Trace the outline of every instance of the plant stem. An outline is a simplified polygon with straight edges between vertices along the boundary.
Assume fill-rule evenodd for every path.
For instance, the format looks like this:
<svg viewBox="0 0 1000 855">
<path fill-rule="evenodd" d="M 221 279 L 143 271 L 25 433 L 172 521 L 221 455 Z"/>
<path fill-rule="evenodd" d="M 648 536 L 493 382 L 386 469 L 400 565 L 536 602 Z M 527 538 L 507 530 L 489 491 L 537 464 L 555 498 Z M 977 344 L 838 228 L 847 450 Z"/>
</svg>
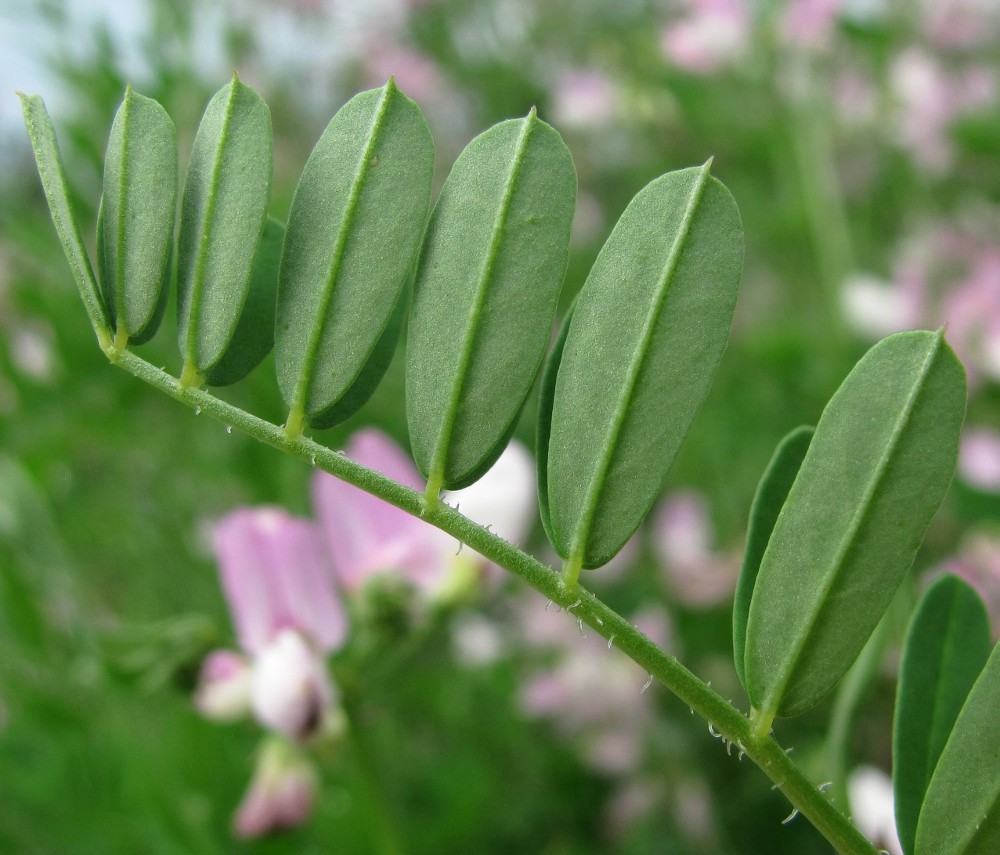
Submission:
<svg viewBox="0 0 1000 855">
<path fill-rule="evenodd" d="M 841 855 L 877 855 L 877 850 L 792 762 L 780 745 L 766 732 L 758 736 L 748 718 L 589 591 L 578 584 L 566 584 L 560 573 L 542 564 L 442 502 L 428 508 L 423 496 L 305 437 L 288 435 L 284 429 L 250 414 L 199 389 L 182 386 L 175 378 L 130 352 L 110 347 L 104 349 L 110 360 L 133 375 L 203 413 L 337 477 L 441 529 L 528 582 L 535 589 L 608 640 L 706 720 L 727 745 L 752 759 L 787 797 L 795 810 L 807 818 Z"/>
<path fill-rule="evenodd" d="M 373 833 L 376 851 L 382 855 L 404 855 L 405 850 L 401 843 L 390 811 L 386 802 L 384 792 L 364 725 L 355 702 L 345 695 L 341 700 L 348 719 L 348 729 L 350 742 L 355 763 L 365 794 L 365 807 L 368 812 Z"/>
</svg>

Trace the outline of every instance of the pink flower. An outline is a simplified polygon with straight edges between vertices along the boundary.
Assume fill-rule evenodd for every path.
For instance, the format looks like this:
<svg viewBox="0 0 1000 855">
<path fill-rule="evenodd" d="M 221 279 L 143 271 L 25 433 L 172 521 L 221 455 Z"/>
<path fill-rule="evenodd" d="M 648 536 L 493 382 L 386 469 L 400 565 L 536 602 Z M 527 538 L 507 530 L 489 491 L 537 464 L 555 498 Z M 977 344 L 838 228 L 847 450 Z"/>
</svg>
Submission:
<svg viewBox="0 0 1000 855">
<path fill-rule="evenodd" d="M 447 85 L 438 67 L 432 59 L 405 46 L 390 37 L 375 39 L 363 55 L 369 83 L 373 86 L 382 86 L 390 75 L 394 77 L 397 84 L 408 96 L 419 102 L 428 102 L 441 95 Z"/>
<path fill-rule="evenodd" d="M 217 650 L 210 653 L 203 662 L 194 704 L 201 714 L 216 721 L 232 721 L 242 717 L 249 711 L 253 672 L 250 663 L 244 656 L 229 650 Z"/>
<path fill-rule="evenodd" d="M 750 11 L 744 0 L 688 0 L 689 15 L 663 28 L 659 44 L 664 56 L 677 67 L 692 73 L 710 75 L 741 61 L 749 49 L 750 33 Z"/>
<path fill-rule="evenodd" d="M 959 50 L 973 48 L 987 44 L 997 36 L 1000 13 L 994 0 L 923 0 L 921 10 L 923 17 L 923 30 L 934 47 L 947 50 Z"/>
<path fill-rule="evenodd" d="M 318 529 L 309 521 L 295 518 L 276 507 L 238 509 L 223 519 L 214 530 L 214 546 L 219 561 L 222 586 L 246 661 L 233 653 L 215 652 L 206 659 L 196 700 L 200 710 L 213 717 L 231 718 L 240 712 L 240 701 L 246 701 L 257 719 L 265 726 L 298 740 L 313 735 L 333 715 L 336 693 L 325 668 L 325 657 L 345 642 L 347 627 L 345 613 L 333 590 L 327 558 Z"/>
<path fill-rule="evenodd" d="M 988 108 L 996 100 L 998 83 L 995 70 L 987 66 L 971 67 L 960 74 L 948 71 L 935 56 L 919 48 L 911 47 L 902 52 L 893 62 L 890 71 L 891 87 L 897 103 L 896 117 L 893 123 L 899 145 L 910 151 L 918 165 L 937 173 L 945 172 L 954 162 L 955 147 L 950 128 L 959 116 Z"/>
<path fill-rule="evenodd" d="M 568 128 L 590 128 L 608 123 L 615 117 L 618 99 L 615 85 L 607 76 L 599 72 L 590 70 L 575 70 L 563 73 L 558 79 L 552 91 L 553 101 L 553 118 L 558 126 Z"/>
<path fill-rule="evenodd" d="M 990 428 L 966 427 L 962 436 L 958 466 L 958 471 L 961 478 L 971 486 L 984 492 L 1000 492 L 1000 432 Z"/>
<path fill-rule="evenodd" d="M 302 738 L 312 734 L 327 721 L 336 701 L 336 694 L 327 672 L 325 662 L 299 632 L 286 628 L 259 654 L 254 664 L 254 677 L 251 687 L 251 706 L 259 722 L 266 727 L 294 738 Z"/>
<path fill-rule="evenodd" d="M 857 275 L 845 280 L 842 300 L 846 316 L 853 327 L 864 335 L 875 337 L 904 328 L 946 326 L 947 338 L 965 365 L 972 387 L 986 378 L 1000 381 L 1000 254 L 993 237 L 1000 222 L 1000 210 L 978 207 L 962 214 L 952 223 L 923 225 L 906 238 L 894 261 L 893 282 L 883 282 L 871 276 Z"/>
<path fill-rule="evenodd" d="M 956 284 L 944 298 L 940 310 L 943 322 L 947 324 L 948 337 L 971 373 L 977 369 L 993 379 L 1000 379 L 1000 251 L 986 250 L 971 259 L 970 269 L 967 277 Z"/>
<path fill-rule="evenodd" d="M 974 531 L 963 539 L 958 553 L 940 567 L 940 572 L 957 575 L 974 588 L 982 599 L 990 617 L 994 639 L 1000 630 L 1000 540 L 994 535 L 987 533 Z"/>
<path fill-rule="evenodd" d="M 330 584 L 328 560 L 319 530 L 311 521 L 294 517 L 276 506 L 238 509 L 221 520 L 215 529 L 214 546 L 219 563 L 222 586 L 233 617 L 241 647 L 251 655 L 259 654 L 284 628 L 300 631 L 321 651 L 330 652 L 339 648 L 346 638 L 347 625 L 345 613 Z"/>
<path fill-rule="evenodd" d="M 828 48 L 836 26 L 843 0 L 791 0 L 784 7 L 779 24 L 780 37 L 786 44 L 806 50 L 824 50 Z"/>
<path fill-rule="evenodd" d="M 326 473 L 317 473 L 313 483 L 313 504 L 328 546 L 337 578 L 346 591 L 356 595 L 369 580 L 385 574 L 403 578 L 428 601 L 448 600 L 465 588 L 471 576 L 480 575 L 488 563 L 471 550 L 459 552 L 457 540 L 417 518 Z M 530 455 L 516 441 L 511 443 L 491 470 L 471 487 L 446 495 L 445 500 L 471 519 L 489 526 L 494 533 L 514 544 L 523 542 L 536 515 L 534 469 Z M 375 429 L 365 429 L 356 434 L 345 451 L 348 457 L 416 491 L 425 487 L 411 459 L 390 439 Z"/>
<path fill-rule="evenodd" d="M 545 609 L 533 600 L 526 604 L 522 617 L 521 639 L 541 653 L 546 663 L 525 681 L 520 692 L 520 706 L 527 716 L 551 719 L 557 732 L 580 748 L 586 762 L 597 771 L 610 776 L 627 776 L 641 766 L 649 726 L 653 720 L 652 693 L 641 691 L 649 677 L 637 665 L 609 648 L 603 638 L 589 631 L 583 637 L 572 616 Z M 657 643 L 666 646 L 670 630 L 665 615 L 657 610 L 635 616 L 636 624 Z"/>
<path fill-rule="evenodd" d="M 279 739 L 271 739 L 265 742 L 258 755 L 254 777 L 234 818 L 234 830 L 240 838 L 256 838 L 299 825 L 309 817 L 314 807 L 317 787 L 316 773 L 310 763 L 287 743 Z"/>
<path fill-rule="evenodd" d="M 671 494 L 659 507 L 653 520 L 653 546 L 664 567 L 668 586 L 678 601 L 688 606 L 704 608 L 714 606 L 732 596 L 739 570 L 739 563 L 735 557 L 715 552 L 712 547 L 713 531 L 704 499 L 692 490 Z"/>
</svg>

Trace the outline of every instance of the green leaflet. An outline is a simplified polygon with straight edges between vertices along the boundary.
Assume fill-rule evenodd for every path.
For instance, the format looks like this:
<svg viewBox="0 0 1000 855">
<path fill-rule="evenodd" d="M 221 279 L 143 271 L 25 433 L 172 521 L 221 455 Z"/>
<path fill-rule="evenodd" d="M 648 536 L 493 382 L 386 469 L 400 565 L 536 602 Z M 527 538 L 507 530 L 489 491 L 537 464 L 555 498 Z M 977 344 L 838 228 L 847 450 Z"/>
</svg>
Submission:
<svg viewBox="0 0 1000 855">
<path fill-rule="evenodd" d="M 19 93 L 25 121 L 43 188 L 53 222 L 89 318 L 102 347 L 111 345 L 110 326 L 106 308 L 100 293 L 70 202 L 68 188 L 53 127 L 41 96 L 29 96 Z"/>
<path fill-rule="evenodd" d="M 854 368 L 824 410 L 813 439 L 770 538 L 753 592 L 746 633 L 745 670 L 748 694 L 764 725 L 776 715 L 793 716 L 810 708 L 828 692 L 850 666 L 884 612 L 916 553 L 928 524 L 946 492 L 953 473 L 965 403 L 965 378 L 962 366 L 939 333 L 922 331 L 897 334 L 877 343 Z"/>
<path fill-rule="evenodd" d="M 1000 850 L 1000 716 L 1000 644 L 992 651 L 961 710 L 931 778 L 917 824 L 915 855 L 996 855 Z"/>
<path fill-rule="evenodd" d="M 278 379 L 283 398 L 290 409 L 288 426 L 301 425 L 303 418 L 316 427 L 327 427 L 350 414 L 374 391 L 395 345 L 399 325 L 390 321 L 413 269 L 429 210 L 434 160 L 433 140 L 421 111 L 391 80 L 384 87 L 358 94 L 337 112 L 318 141 L 304 169 L 292 204 L 280 274 L 275 340 Z M 382 371 L 366 367 L 378 354 Z M 350 390 L 351 406 L 342 402 Z"/>
<path fill-rule="evenodd" d="M 634 197 L 601 251 L 580 294 L 559 365 L 552 406 L 547 485 L 552 543 L 573 570 L 605 564 L 623 546 L 653 505 L 666 473 L 704 399 L 727 342 L 742 268 L 743 240 L 738 208 L 726 188 L 709 175 L 709 165 L 672 172 L 653 181 Z"/>
<path fill-rule="evenodd" d="M 178 256 L 178 315 L 180 348 L 184 359 L 184 379 L 192 382 L 221 360 L 233 337 L 247 297 L 254 258 L 266 217 L 272 169 L 272 137 L 269 110 L 258 94 L 235 78 L 212 98 L 198 128 L 189 162 L 182 200 Z"/>
<path fill-rule="evenodd" d="M 205 382 L 212 387 L 234 384 L 246 376 L 267 356 L 273 346 L 275 307 L 279 268 L 285 231 L 285 226 L 273 217 L 268 217 L 256 252 L 247 297 L 233 335 L 226 349 L 218 361 L 203 371 Z"/>
<path fill-rule="evenodd" d="M 409 289 L 405 287 L 403 292 L 399 297 L 387 324 L 360 373 L 335 404 L 323 413 L 309 420 L 313 427 L 322 429 L 334 426 L 344 421 L 356 412 L 368 401 L 387 370 L 393 358 L 409 302 Z"/>
<path fill-rule="evenodd" d="M 407 416 L 414 459 L 428 479 L 428 496 L 443 488 L 458 489 L 475 481 L 501 453 L 544 358 L 568 256 L 569 234 L 575 204 L 576 176 L 572 158 L 560 135 L 532 112 L 524 119 L 502 122 L 475 138 L 460 155 L 447 179 L 433 213 L 418 266 L 406 353 Z"/>
<path fill-rule="evenodd" d="M 129 85 L 113 123 L 105 158 L 103 189 L 98 228 L 98 253 L 104 299 L 120 339 L 126 334 L 129 341 L 138 344 L 148 340 L 155 334 L 164 309 L 173 241 L 178 174 L 176 133 L 172 121 L 160 104 L 135 92 Z"/>
<path fill-rule="evenodd" d="M 744 660 L 747 622 L 754 588 L 762 559 L 776 521 L 802 463 L 814 433 L 814 427 L 801 426 L 786 435 L 778 445 L 760 481 L 750 511 L 746 547 L 735 595 L 733 614 L 733 638 L 735 667 L 741 683 L 746 688 Z"/>
<path fill-rule="evenodd" d="M 933 773 L 960 711 L 989 656 L 991 644 L 989 619 L 984 605 L 974 590 L 959 578 L 948 575 L 936 581 L 924 594 L 911 621 L 904 649 L 896 698 L 893 733 L 893 781 L 897 829 L 905 855 L 914 855 L 918 818 Z"/>
<path fill-rule="evenodd" d="M 548 448 L 551 429 L 551 416 L 557 375 L 576 301 L 574 300 L 563 320 L 557 337 L 544 367 L 540 386 L 539 407 L 536 434 L 536 460 L 540 518 L 548 538 L 553 541 L 548 495 Z"/>
</svg>

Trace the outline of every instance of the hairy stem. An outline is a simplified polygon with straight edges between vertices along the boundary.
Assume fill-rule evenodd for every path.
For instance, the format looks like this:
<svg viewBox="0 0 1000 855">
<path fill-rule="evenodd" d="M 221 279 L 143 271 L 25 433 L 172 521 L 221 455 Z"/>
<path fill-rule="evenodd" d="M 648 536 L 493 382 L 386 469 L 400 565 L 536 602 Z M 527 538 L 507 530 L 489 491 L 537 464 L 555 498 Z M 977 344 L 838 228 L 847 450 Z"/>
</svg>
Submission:
<svg viewBox="0 0 1000 855">
<path fill-rule="evenodd" d="M 567 584 L 560 573 L 543 564 L 440 501 L 429 508 L 422 495 L 303 436 L 290 436 L 283 428 L 252 415 L 200 389 L 184 386 L 175 378 L 132 353 L 109 346 L 104 349 L 111 362 L 180 401 L 256 439 L 331 474 L 443 530 L 526 581 L 541 594 L 604 637 L 701 716 L 729 747 L 757 764 L 790 801 L 794 809 L 808 819 L 841 855 L 877 855 L 877 850 L 791 761 L 781 746 L 768 732 L 758 733 L 749 719 L 670 655 L 664 652 L 629 622 L 578 583 Z"/>
</svg>

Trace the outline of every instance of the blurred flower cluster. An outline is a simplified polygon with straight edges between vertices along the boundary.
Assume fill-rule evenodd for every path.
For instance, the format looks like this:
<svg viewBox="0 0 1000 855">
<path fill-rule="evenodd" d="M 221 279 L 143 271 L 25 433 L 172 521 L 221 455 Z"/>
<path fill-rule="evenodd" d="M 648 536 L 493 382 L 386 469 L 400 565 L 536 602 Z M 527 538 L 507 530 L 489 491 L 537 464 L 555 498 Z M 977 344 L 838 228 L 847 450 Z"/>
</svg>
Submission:
<svg viewBox="0 0 1000 855">
<path fill-rule="evenodd" d="M 256 836 L 300 823 L 310 813 L 316 782 L 304 746 L 338 741 L 348 725 L 329 668 L 329 657 L 344 648 L 358 624 L 370 620 L 380 598 L 397 598 L 418 621 L 428 609 L 444 608 L 471 597 L 491 573 L 486 561 L 471 550 L 458 554 L 453 537 L 326 473 L 317 472 L 312 485 L 315 519 L 294 517 L 278 507 L 248 507 L 235 510 L 215 524 L 212 542 L 241 652 L 217 649 L 205 658 L 195 701 L 203 715 L 225 722 L 251 714 L 270 734 L 258 756 L 257 773 L 234 822 L 240 836 Z M 533 520 L 535 497 L 533 462 L 523 447 L 514 442 L 479 483 L 444 498 L 513 543 L 522 543 Z M 403 451 L 379 431 L 369 429 L 356 434 L 344 453 L 352 459 L 414 489 L 422 488 L 418 472 Z"/>
</svg>

